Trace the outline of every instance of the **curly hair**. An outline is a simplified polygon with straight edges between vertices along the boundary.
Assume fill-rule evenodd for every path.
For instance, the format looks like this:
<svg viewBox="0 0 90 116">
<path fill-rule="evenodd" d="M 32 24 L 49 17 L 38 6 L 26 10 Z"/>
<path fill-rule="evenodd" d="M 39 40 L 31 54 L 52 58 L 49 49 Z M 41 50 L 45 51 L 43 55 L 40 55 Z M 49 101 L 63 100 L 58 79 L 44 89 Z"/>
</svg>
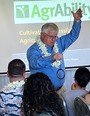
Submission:
<svg viewBox="0 0 90 116">
<path fill-rule="evenodd" d="M 52 116 L 54 116 L 54 112 L 55 113 L 59 116 L 64 116 L 64 113 L 61 99 L 60 99 L 58 94 L 55 91 L 55 89 L 53 85 L 47 75 L 46 75 L 42 73 L 36 73 L 31 75 L 29 75 L 31 76 L 27 78 L 24 85 L 23 98 L 23 103 L 22 101 L 23 107 L 23 111 L 25 115 L 26 116 L 33 116 L 33 113 L 36 111 L 40 111 L 38 112 L 46 111 L 44 110 L 51 112 L 49 111 L 53 112 Z"/>
</svg>

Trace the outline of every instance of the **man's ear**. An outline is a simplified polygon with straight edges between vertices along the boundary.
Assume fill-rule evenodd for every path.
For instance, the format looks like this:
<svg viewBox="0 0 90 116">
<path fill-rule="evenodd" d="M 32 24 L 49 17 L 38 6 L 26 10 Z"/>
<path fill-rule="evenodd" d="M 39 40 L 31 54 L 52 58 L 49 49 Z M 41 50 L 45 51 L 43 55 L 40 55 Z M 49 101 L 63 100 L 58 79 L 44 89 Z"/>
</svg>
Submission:
<svg viewBox="0 0 90 116">
<path fill-rule="evenodd" d="M 7 75 L 9 79 L 10 77 L 9 72 L 7 70 Z"/>
<path fill-rule="evenodd" d="M 9 78 L 9 74 L 7 70 L 7 75 Z"/>
<path fill-rule="evenodd" d="M 76 86 L 74 82 L 71 86 L 71 90 L 75 90 L 76 88 Z"/>
<path fill-rule="evenodd" d="M 74 79 L 74 80 L 77 85 L 77 80 Z"/>
<path fill-rule="evenodd" d="M 23 73 L 23 77 L 25 80 L 26 76 L 26 72 Z"/>
<path fill-rule="evenodd" d="M 41 39 L 45 37 L 45 34 L 43 33 L 41 33 Z"/>
</svg>

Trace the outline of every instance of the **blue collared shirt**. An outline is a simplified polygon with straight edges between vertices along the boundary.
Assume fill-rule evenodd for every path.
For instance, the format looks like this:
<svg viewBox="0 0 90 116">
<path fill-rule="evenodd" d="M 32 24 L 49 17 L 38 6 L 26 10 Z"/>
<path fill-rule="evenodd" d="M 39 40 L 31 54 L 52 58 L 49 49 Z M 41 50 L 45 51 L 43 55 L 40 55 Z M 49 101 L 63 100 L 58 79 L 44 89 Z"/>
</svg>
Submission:
<svg viewBox="0 0 90 116">
<path fill-rule="evenodd" d="M 27 53 L 27 58 L 29 62 L 30 73 L 32 74 L 33 73 L 40 72 L 44 73 L 49 76 L 50 79 L 55 87 L 57 88 L 63 85 L 65 81 L 65 78 L 61 79 L 60 80 L 57 76 L 57 72 L 59 68 L 60 70 L 60 68 L 64 70 L 65 71 L 64 59 L 63 58 L 60 65 L 57 69 L 57 67 L 53 67 L 51 64 L 55 61 L 52 58 L 53 53 L 54 55 L 53 48 L 51 47 L 46 45 L 47 51 L 52 55 L 45 57 L 44 58 L 41 50 L 40 50 L 38 45 L 36 44 L 38 43 L 34 43 L 33 45 L 28 48 Z M 72 27 L 72 31 L 71 29 L 70 33 L 67 34 L 56 39 L 56 42 L 60 53 L 61 53 L 62 55 L 66 48 L 67 49 L 72 43 L 76 42 L 75 41 L 78 37 L 80 32 L 81 26 L 81 21 L 79 22 L 74 22 L 73 26 Z"/>
</svg>

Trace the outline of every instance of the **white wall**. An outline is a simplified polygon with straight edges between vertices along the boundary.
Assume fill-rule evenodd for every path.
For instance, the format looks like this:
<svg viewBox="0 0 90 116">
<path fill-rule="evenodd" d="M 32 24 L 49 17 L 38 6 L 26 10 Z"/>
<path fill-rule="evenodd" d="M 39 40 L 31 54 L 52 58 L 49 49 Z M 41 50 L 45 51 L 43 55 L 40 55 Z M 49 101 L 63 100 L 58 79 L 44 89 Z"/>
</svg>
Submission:
<svg viewBox="0 0 90 116">
<path fill-rule="evenodd" d="M 74 80 L 73 81 L 74 74 L 76 70 L 77 69 L 67 69 L 66 72 L 66 78 L 65 76 L 66 79 L 64 84 L 68 92 L 69 91 L 71 87 L 71 83 L 72 84 Z M 7 76 L 5 75 L 0 75 L 0 90 L 2 88 L 7 84 L 8 84 L 9 81 Z M 90 82 L 87 87 L 87 90 L 90 90 Z M 28 74 L 30 73 L 26 73 L 26 76 L 30 75 Z"/>
</svg>

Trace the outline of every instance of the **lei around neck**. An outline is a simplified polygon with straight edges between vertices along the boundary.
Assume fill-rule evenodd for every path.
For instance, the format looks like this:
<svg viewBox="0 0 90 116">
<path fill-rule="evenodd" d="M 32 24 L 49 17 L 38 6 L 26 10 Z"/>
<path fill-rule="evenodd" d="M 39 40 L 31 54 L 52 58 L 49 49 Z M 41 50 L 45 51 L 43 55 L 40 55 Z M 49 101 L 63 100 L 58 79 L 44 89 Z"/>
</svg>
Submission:
<svg viewBox="0 0 90 116">
<path fill-rule="evenodd" d="M 49 54 L 45 45 L 41 40 L 42 39 L 38 38 L 37 37 L 36 42 L 39 47 L 39 50 L 40 48 L 45 57 L 48 56 L 52 55 L 51 54 L 50 52 Z M 58 60 L 54 61 L 51 65 L 54 67 L 57 67 L 57 69 L 60 65 L 60 61 Z M 54 53 L 60 52 L 59 51 L 56 41 L 55 44 L 53 48 Z"/>
<path fill-rule="evenodd" d="M 25 83 L 23 79 L 22 81 L 14 81 L 10 83 L 1 90 L 3 91 L 7 91 L 13 89 L 19 88 L 20 87 Z"/>
</svg>

